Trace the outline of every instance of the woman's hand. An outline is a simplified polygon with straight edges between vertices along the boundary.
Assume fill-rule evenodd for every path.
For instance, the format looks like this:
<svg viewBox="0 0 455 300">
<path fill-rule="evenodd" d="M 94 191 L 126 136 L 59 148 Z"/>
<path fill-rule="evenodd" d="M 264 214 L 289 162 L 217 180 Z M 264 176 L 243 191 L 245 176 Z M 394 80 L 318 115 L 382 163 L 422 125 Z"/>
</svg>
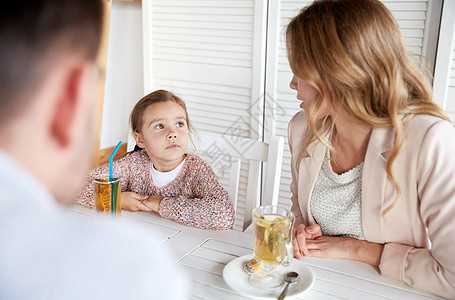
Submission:
<svg viewBox="0 0 455 300">
<path fill-rule="evenodd" d="M 136 193 L 132 192 L 122 192 L 121 195 L 121 208 L 133 212 L 141 210 L 144 211 L 152 211 L 152 209 L 147 206 L 142 202 L 147 199 L 148 199 L 149 196 L 145 195 L 140 195 Z"/>
<path fill-rule="evenodd" d="M 375 266 L 379 266 L 384 246 L 383 244 L 374 243 L 353 238 L 343 237 L 338 237 L 320 236 L 314 239 L 306 239 L 306 246 L 308 250 L 308 256 L 326 258 L 332 258 L 353 260 L 363 262 Z"/>
<path fill-rule="evenodd" d="M 307 226 L 300 224 L 294 231 L 293 248 L 294 246 L 294 257 L 299 260 L 301 255 L 305 256 L 327 258 L 346 259 L 364 262 L 374 266 L 379 266 L 384 246 L 384 245 L 356 239 L 355 238 L 339 237 L 322 236 L 322 232 L 318 224 Z"/>
<path fill-rule="evenodd" d="M 308 255 L 307 240 L 313 240 L 323 235 L 319 225 L 315 224 L 310 226 L 305 226 L 304 224 L 300 224 L 295 228 L 294 233 L 293 245 L 294 251 L 294 257 L 299 260 L 301 255 L 305 256 Z"/>
<path fill-rule="evenodd" d="M 152 211 L 159 212 L 159 208 L 161 201 L 164 197 L 163 197 L 159 195 L 151 195 L 141 202 L 145 205 Z"/>
</svg>

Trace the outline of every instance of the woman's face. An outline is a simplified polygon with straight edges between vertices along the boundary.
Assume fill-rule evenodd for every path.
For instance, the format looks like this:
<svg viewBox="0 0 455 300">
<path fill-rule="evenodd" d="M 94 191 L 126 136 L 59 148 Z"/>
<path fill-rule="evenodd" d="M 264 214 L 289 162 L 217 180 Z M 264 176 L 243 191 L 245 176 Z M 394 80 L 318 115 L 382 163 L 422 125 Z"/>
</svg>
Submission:
<svg viewBox="0 0 455 300">
<path fill-rule="evenodd" d="M 309 109 L 314 101 L 317 94 L 317 90 L 305 80 L 301 79 L 294 74 L 290 84 L 290 88 L 297 91 L 297 99 L 301 101 L 300 107 L 304 110 L 306 119 L 309 119 Z M 331 99 L 330 99 L 328 90 L 324 88 L 324 93 L 325 95 L 321 105 L 317 112 L 316 119 L 319 119 L 332 113 Z"/>
</svg>

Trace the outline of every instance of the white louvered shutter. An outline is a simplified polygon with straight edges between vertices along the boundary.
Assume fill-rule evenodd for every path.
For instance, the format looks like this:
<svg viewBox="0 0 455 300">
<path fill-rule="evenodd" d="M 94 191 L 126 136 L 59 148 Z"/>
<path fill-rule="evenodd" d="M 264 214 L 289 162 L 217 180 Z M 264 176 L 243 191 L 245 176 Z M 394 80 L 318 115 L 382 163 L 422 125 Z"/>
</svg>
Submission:
<svg viewBox="0 0 455 300">
<path fill-rule="evenodd" d="M 291 18 L 298 14 L 301 8 L 313 2 L 312 1 L 276 0 L 269 0 L 269 22 L 268 26 L 267 65 L 266 94 L 278 108 L 275 114 L 276 120 L 274 127 L 264 130 L 266 132 L 287 137 L 287 129 L 288 123 L 293 115 L 300 110 L 299 105 L 300 102 L 296 100 L 296 92 L 290 89 L 289 85 L 292 75 L 287 59 L 285 47 L 285 29 Z M 427 19 L 429 15 L 428 4 L 426 0 L 416 1 L 403 0 L 403 1 L 384 0 L 383 3 L 389 8 L 401 27 L 407 49 L 411 52 L 421 56 L 427 53 L 434 53 L 435 45 L 425 45 L 427 38 L 430 42 L 433 32 L 425 32 L 426 27 L 429 23 Z M 279 203 L 285 207 L 290 207 L 290 200 L 291 196 L 290 189 L 291 178 L 290 169 L 290 153 L 286 138 L 285 152 L 283 162 Z M 429 61 L 430 66 L 434 64 L 434 57 L 430 57 L 425 58 Z"/>
<path fill-rule="evenodd" d="M 197 132 L 221 134 L 232 134 L 235 130 L 235 135 L 254 138 L 260 137 L 262 130 L 257 119 L 257 112 L 252 112 L 251 107 L 263 92 L 264 79 L 266 3 L 262 0 L 208 0 L 192 1 L 170 0 L 143 0 L 145 45 L 145 88 L 147 93 L 157 89 L 166 89 L 181 97 L 187 104 L 190 121 Z M 248 173 L 248 163 L 242 163 L 240 188 L 236 225 L 241 223 L 246 195 L 246 188 Z M 224 171 L 225 165 L 214 166 L 212 161 L 208 161 L 214 169 L 222 185 L 227 186 L 228 180 Z"/>
<path fill-rule="evenodd" d="M 455 121 L 455 37 L 452 43 L 452 49 L 450 62 L 447 64 L 449 65 L 448 72 L 447 89 L 445 105 L 444 107 L 450 118 L 454 123 Z"/>
<path fill-rule="evenodd" d="M 454 116 L 455 114 L 455 107 L 453 107 L 455 103 L 455 37 L 454 39 L 452 49 L 452 59 L 450 65 L 451 66 L 450 71 L 450 75 L 448 91 L 448 100 L 451 104 L 453 108 L 451 111 L 453 115 Z M 453 117 L 452 116 L 452 120 L 455 120 L 455 117 Z"/>
<path fill-rule="evenodd" d="M 245 137 L 262 138 L 267 141 L 271 135 L 287 136 L 287 126 L 290 119 L 299 109 L 296 93 L 288 87 L 292 76 L 288 63 L 285 50 L 284 30 L 290 19 L 297 14 L 302 7 L 313 1 L 289 0 L 201 0 L 197 1 L 157 0 L 143 0 L 144 20 L 144 73 L 146 93 L 161 88 L 171 90 L 184 99 L 187 103 L 190 117 L 197 131 L 209 132 L 223 134 L 235 127 L 237 135 Z M 424 0 L 383 0 L 385 4 L 392 12 L 402 29 L 406 46 L 410 52 L 425 56 L 431 69 L 434 64 L 437 30 L 439 26 L 438 1 Z M 279 205 L 290 207 L 290 154 L 286 142 L 281 181 Z M 243 164 L 242 171 L 239 217 L 244 213 L 241 211 L 245 198 L 248 165 Z M 222 185 L 228 181 L 221 176 Z M 265 44 L 267 48 L 267 58 L 265 54 Z"/>
<path fill-rule="evenodd" d="M 455 121 L 455 1 L 444 1 L 441 17 L 441 22 L 438 45 L 434 78 L 434 85 L 433 96 L 436 102 L 443 107 L 448 114 L 452 121 Z"/>
</svg>

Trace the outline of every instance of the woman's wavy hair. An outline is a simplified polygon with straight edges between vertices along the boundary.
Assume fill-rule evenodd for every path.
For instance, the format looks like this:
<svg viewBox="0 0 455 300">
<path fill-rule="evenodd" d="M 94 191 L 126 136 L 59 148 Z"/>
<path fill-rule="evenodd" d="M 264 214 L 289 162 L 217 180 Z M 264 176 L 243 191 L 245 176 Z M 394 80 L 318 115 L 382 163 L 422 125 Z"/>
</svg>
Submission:
<svg viewBox="0 0 455 300">
<path fill-rule="evenodd" d="M 328 87 L 332 101 L 332 105 L 337 112 L 343 110 L 358 120 L 373 127 L 392 127 L 396 130 L 392 150 L 387 162 L 387 173 L 397 191 L 397 197 L 393 205 L 385 210 L 384 215 L 392 208 L 401 195 L 401 190 L 392 172 L 392 164 L 397 157 L 404 143 L 404 123 L 417 114 L 429 114 L 448 120 L 447 114 L 431 100 L 431 86 L 428 79 L 411 58 L 405 49 L 402 35 L 398 25 L 388 9 L 378 0 L 322 0 L 302 9 L 300 13 L 290 21 L 286 31 L 286 44 L 290 66 L 296 76 L 309 82 L 317 91 L 317 95 L 308 112 L 308 124 L 298 161 L 304 157 L 310 143 L 317 139 L 334 151 L 332 142 L 338 137 L 333 119 L 330 115 L 317 120 L 316 115 L 324 97 L 324 86 Z"/>
</svg>

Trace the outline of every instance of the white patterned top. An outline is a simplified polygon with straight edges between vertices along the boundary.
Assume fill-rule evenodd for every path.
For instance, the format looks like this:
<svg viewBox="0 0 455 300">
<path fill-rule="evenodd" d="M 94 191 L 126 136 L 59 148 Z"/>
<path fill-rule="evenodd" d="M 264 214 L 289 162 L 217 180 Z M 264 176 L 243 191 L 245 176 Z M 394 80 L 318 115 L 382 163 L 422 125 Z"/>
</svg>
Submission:
<svg viewBox="0 0 455 300">
<path fill-rule="evenodd" d="M 332 236 L 342 236 L 351 237 L 363 240 L 365 239 L 362 228 L 361 209 L 362 174 L 363 166 L 363 162 L 352 169 L 339 175 L 333 171 L 330 161 L 330 152 L 328 150 L 315 184 L 310 204 L 311 213 L 315 221 L 320 225 L 323 235 Z"/>
</svg>

